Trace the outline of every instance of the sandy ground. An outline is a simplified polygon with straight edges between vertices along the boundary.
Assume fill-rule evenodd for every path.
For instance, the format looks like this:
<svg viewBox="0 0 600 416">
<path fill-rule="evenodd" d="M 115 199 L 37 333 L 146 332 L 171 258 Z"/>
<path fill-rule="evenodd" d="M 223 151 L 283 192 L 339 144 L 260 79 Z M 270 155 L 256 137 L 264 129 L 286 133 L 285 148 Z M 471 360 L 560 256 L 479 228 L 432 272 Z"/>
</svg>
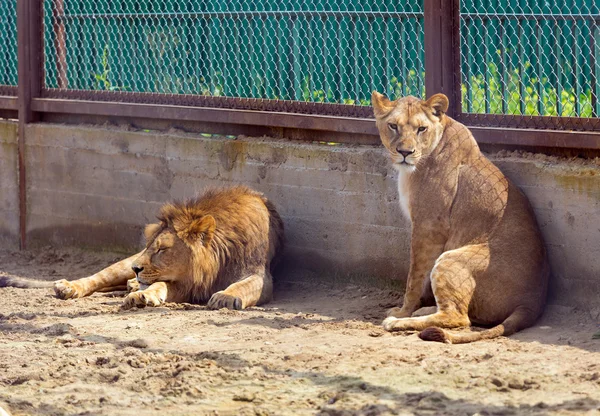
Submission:
<svg viewBox="0 0 600 416">
<path fill-rule="evenodd" d="M 465 345 L 449 345 L 423 342 L 413 333 L 396 335 L 385 333 L 378 327 L 385 310 L 397 302 L 400 293 L 363 287 L 287 282 L 278 284 L 274 301 L 265 307 L 242 311 L 210 311 L 199 305 L 178 305 L 119 312 L 120 296 L 100 295 L 69 301 L 57 300 L 49 290 L 0 289 L 0 398 L 13 414 L 148 415 L 315 415 L 548 415 L 598 414 L 600 410 L 600 341 L 591 337 L 599 328 L 589 314 L 565 308 L 551 308 L 536 326 L 511 337 Z M 48 250 L 39 253 L 0 251 L 0 274 L 46 279 L 82 277 L 122 257 L 115 254 Z"/>
</svg>

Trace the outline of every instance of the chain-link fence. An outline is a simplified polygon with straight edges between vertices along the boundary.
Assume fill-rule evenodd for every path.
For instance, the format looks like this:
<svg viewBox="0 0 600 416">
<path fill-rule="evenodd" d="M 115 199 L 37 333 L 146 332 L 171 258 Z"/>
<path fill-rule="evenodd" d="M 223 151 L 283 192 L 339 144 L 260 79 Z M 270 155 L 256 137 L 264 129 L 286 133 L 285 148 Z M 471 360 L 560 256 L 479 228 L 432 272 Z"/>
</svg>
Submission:
<svg viewBox="0 0 600 416">
<path fill-rule="evenodd" d="M 42 76 L 33 71 L 42 82 L 42 97 L 132 103 L 169 104 L 194 107 L 212 107 L 342 116 L 358 118 L 372 117 L 369 94 L 375 89 L 393 98 L 410 95 L 425 97 L 425 79 L 434 93 L 442 89 L 455 103 L 451 109 L 458 120 L 472 126 L 518 127 L 591 131 L 600 129 L 600 84 L 600 3 L 590 0 L 551 2 L 495 0 L 460 0 L 460 15 L 457 2 L 436 0 L 383 2 L 351 0 L 248 0 L 226 1 L 186 0 L 32 0 L 33 7 L 41 7 L 42 58 L 33 55 L 29 62 L 42 61 Z M 14 94 L 17 79 L 16 0 L 0 2 L 0 52 L 0 93 Z M 435 37 L 441 30 L 450 54 Z M 441 23 L 451 22 L 452 35 Z M 426 72 L 425 48 L 430 56 Z M 431 12 L 444 5 L 444 13 Z M 425 3 L 432 9 L 425 15 Z"/>
<path fill-rule="evenodd" d="M 518 2 L 503 0 L 462 0 L 461 5 L 461 58 L 462 82 L 462 111 L 468 113 L 579 117 L 597 117 L 600 112 L 600 86 L 597 81 L 600 75 L 600 3 L 594 0 L 554 1 L 522 0 Z"/>
<path fill-rule="evenodd" d="M 16 21 L 17 23 L 16 8 L 17 0 L 4 0 L 0 2 L 0 91 L 5 86 L 16 86 L 18 77 L 17 70 L 17 32 Z"/>
<path fill-rule="evenodd" d="M 131 0 L 116 2 L 108 0 L 44 0 L 44 53 L 45 89 L 100 90 L 270 99 L 368 105 L 372 89 L 383 89 L 391 96 L 424 95 L 423 11 L 421 2 L 388 2 L 348 0 L 239 1 Z"/>
</svg>

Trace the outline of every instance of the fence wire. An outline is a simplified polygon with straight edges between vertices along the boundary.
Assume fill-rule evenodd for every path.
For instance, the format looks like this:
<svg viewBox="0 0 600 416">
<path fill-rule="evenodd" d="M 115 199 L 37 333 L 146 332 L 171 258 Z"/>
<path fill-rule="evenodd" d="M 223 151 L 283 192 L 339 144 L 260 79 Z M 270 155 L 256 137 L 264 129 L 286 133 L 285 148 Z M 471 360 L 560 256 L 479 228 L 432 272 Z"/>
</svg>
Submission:
<svg viewBox="0 0 600 416">
<path fill-rule="evenodd" d="M 425 97 L 424 26 L 423 1 L 400 0 L 393 2 L 346 0 L 241 0 L 231 1 L 183 0 L 43 0 L 43 95 L 53 97 L 226 107 L 370 117 L 370 92 L 377 89 L 392 98 L 409 95 Z M 494 0 L 462 0 L 459 35 L 462 112 L 458 119 L 471 125 L 587 130 L 600 130 L 600 84 L 600 3 L 593 0 L 553 2 Z M 16 0 L 0 1 L 0 94 L 12 95 L 17 81 Z M 556 116 L 540 120 L 530 116 Z"/>
<path fill-rule="evenodd" d="M 4 0 L 0 2 L 0 91 L 3 86 L 17 86 L 17 33 L 16 20 L 17 22 L 16 8 L 17 0 Z"/>
<path fill-rule="evenodd" d="M 116 2 L 108 0 L 44 0 L 44 49 L 45 89 L 58 91 L 73 90 L 112 91 L 127 93 L 154 93 L 303 101 L 307 102 L 369 105 L 371 90 L 383 88 L 392 97 L 408 95 L 424 96 L 423 2 L 402 1 L 394 3 L 356 0 L 248 1 L 129 0 Z"/>
<path fill-rule="evenodd" d="M 541 2 L 537 0 L 522 0 L 518 2 L 483 0 L 485 1 L 463 0 L 461 4 L 461 30 L 462 111 L 466 113 L 522 115 L 532 116 L 597 117 L 600 112 L 600 86 L 598 82 L 600 71 L 600 4 L 593 0 L 580 0 L 556 2 Z"/>
</svg>

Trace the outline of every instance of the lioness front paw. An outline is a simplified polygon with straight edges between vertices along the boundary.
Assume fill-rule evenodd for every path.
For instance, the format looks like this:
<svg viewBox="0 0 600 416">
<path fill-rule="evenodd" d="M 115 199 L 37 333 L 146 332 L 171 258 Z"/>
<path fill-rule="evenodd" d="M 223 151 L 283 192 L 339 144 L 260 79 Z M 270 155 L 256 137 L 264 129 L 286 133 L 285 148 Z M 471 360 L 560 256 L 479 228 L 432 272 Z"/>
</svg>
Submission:
<svg viewBox="0 0 600 416">
<path fill-rule="evenodd" d="M 242 301 L 240 298 L 233 296 L 227 294 L 222 291 L 213 294 L 210 299 L 207 305 L 209 308 L 214 309 L 229 308 L 227 309 L 241 310 L 243 305 L 242 306 Z"/>
<path fill-rule="evenodd" d="M 382 322 L 382 324 L 383 328 L 387 331 L 397 331 L 402 329 L 401 327 L 402 325 L 398 323 L 402 320 L 395 317 L 391 316 L 387 318 Z"/>
<path fill-rule="evenodd" d="M 159 306 L 164 302 L 154 292 L 137 291 L 128 294 L 125 298 L 121 308 L 126 310 L 134 307 L 143 308 L 147 306 L 152 306 L 154 307 Z"/>
<path fill-rule="evenodd" d="M 74 282 L 70 282 L 64 279 L 54 282 L 54 290 L 57 297 L 61 299 L 71 299 L 83 297 L 84 295 L 83 289 L 77 284 Z"/>
<path fill-rule="evenodd" d="M 127 281 L 127 290 L 130 292 L 135 292 L 140 290 L 140 284 L 137 278 L 132 278 Z"/>
</svg>

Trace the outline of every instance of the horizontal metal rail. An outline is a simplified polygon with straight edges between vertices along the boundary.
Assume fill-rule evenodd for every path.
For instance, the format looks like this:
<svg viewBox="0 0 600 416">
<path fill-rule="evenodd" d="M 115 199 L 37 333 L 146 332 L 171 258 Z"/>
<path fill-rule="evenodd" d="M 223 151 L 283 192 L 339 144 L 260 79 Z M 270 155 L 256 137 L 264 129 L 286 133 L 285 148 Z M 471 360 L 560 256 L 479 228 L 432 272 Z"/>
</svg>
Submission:
<svg viewBox="0 0 600 416">
<path fill-rule="evenodd" d="M 378 132 L 373 119 L 326 116 L 246 110 L 192 107 L 169 105 L 69 100 L 49 98 L 33 98 L 31 110 L 42 113 L 55 113 L 79 115 L 104 116 L 123 118 L 145 118 L 150 119 L 192 121 L 241 125 L 290 128 L 292 129 L 329 131 L 347 134 L 367 135 L 372 137 L 368 143 L 379 144 Z M 589 149 L 600 150 L 600 132 L 587 132 L 485 127 L 479 126 L 470 127 L 478 143 L 500 145 Z M 360 143 L 366 143 L 363 139 Z"/>
<path fill-rule="evenodd" d="M 321 17 L 319 18 L 332 17 L 369 18 L 378 17 L 405 18 L 421 18 L 425 14 L 417 12 L 389 11 L 335 11 L 300 10 L 296 11 L 229 11 L 195 12 L 139 13 L 86 13 L 72 14 L 68 13 L 61 15 L 55 17 L 58 19 L 88 19 L 92 20 L 109 19 L 177 19 L 200 18 L 239 18 L 272 17 Z"/>
<path fill-rule="evenodd" d="M 0 85 L 0 96 L 15 96 L 16 98 L 18 91 L 18 87 L 16 86 L 4 85 Z"/>
<path fill-rule="evenodd" d="M 373 118 L 373 111 L 371 107 L 345 104 L 310 102 L 286 100 L 276 100 L 257 98 L 249 98 L 218 96 L 182 94 L 148 93 L 140 92 L 126 92 L 78 90 L 42 89 L 42 98 L 53 98 L 84 101 L 119 102 L 141 104 L 155 104 L 194 107 L 207 107 L 225 109 L 234 109 L 320 115 L 328 115 L 359 118 Z"/>
<path fill-rule="evenodd" d="M 508 128 L 539 129 L 543 131 L 553 130 L 558 132 L 565 131 L 573 131 L 600 132 L 600 118 L 565 117 L 551 116 L 527 116 L 521 115 L 489 114 L 460 113 L 456 118 L 466 125 L 471 126 Z"/>
<path fill-rule="evenodd" d="M 600 132 L 560 131 L 552 130 L 509 128 L 488 127 L 478 126 L 468 126 L 478 143 L 483 144 L 524 147 L 543 147 L 547 148 L 600 150 Z"/>
<path fill-rule="evenodd" d="M 13 96 L 0 96 L 0 110 L 18 110 L 18 98 Z"/>
<path fill-rule="evenodd" d="M 505 20 L 548 20 L 563 21 L 586 20 L 600 21 L 600 14 L 557 14 L 545 13 L 541 14 L 527 13 L 522 14 L 512 13 L 461 13 L 460 15 L 461 19 L 484 20 L 484 19 Z"/>
<path fill-rule="evenodd" d="M 270 111 L 262 111 L 218 108 L 210 107 L 192 107 L 172 105 L 90 101 L 57 99 L 53 98 L 33 98 L 32 103 L 32 108 L 34 112 L 77 114 L 111 116 L 138 118 L 152 118 L 166 120 L 174 120 L 195 121 L 291 128 L 311 130 L 332 131 L 340 133 L 377 135 L 377 131 L 373 119 L 300 114 Z"/>
</svg>

